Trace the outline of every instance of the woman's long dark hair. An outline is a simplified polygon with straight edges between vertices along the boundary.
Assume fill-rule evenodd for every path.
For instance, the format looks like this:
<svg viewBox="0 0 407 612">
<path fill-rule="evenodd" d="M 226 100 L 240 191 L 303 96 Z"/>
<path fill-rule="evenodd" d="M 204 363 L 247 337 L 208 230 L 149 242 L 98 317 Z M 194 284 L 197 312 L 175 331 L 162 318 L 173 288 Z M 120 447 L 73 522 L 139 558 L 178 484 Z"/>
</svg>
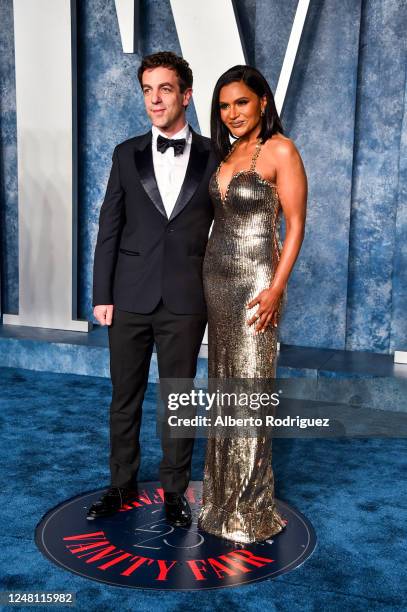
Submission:
<svg viewBox="0 0 407 612">
<path fill-rule="evenodd" d="M 261 128 L 259 136 L 262 142 L 264 142 L 277 132 L 284 133 L 281 121 L 277 112 L 273 94 L 264 76 L 254 67 L 243 65 L 238 65 L 231 68 L 221 75 L 217 82 L 213 93 L 211 111 L 211 138 L 216 151 L 222 159 L 226 156 L 231 147 L 229 131 L 222 121 L 220 116 L 219 97 L 221 88 L 233 82 L 242 82 L 261 98 L 265 95 L 267 99 L 267 103 L 264 114 L 261 118 Z"/>
</svg>

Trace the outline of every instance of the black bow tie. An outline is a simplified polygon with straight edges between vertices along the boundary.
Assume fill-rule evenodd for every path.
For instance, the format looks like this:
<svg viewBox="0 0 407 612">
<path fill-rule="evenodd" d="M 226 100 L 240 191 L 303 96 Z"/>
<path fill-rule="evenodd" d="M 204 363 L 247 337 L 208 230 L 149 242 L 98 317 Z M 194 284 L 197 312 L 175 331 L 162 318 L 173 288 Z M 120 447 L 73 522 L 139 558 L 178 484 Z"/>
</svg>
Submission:
<svg viewBox="0 0 407 612">
<path fill-rule="evenodd" d="M 180 139 L 168 139 L 158 134 L 157 143 L 157 150 L 162 153 L 165 153 L 169 147 L 173 147 L 175 156 L 181 155 L 184 151 L 186 143 L 186 138 Z"/>
</svg>

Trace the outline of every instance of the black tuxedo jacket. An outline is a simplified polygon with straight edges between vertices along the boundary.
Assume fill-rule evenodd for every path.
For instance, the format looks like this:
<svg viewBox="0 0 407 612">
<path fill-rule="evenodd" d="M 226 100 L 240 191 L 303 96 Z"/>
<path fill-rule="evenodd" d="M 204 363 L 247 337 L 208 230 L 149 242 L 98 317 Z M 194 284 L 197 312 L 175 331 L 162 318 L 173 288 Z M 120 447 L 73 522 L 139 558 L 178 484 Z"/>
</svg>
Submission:
<svg viewBox="0 0 407 612">
<path fill-rule="evenodd" d="M 173 211 L 168 220 L 155 179 L 152 154 L 152 131 L 145 134 L 125 141 L 115 147 L 112 159 L 112 166 L 105 197 L 100 211 L 99 228 L 94 259 L 93 288 L 93 305 L 114 304 L 117 308 L 138 313 L 149 313 L 156 307 L 161 298 L 168 309 L 177 314 L 205 313 L 202 279 L 202 265 L 210 227 L 213 217 L 213 208 L 208 191 L 209 180 L 217 164 L 209 140 L 192 131 L 191 151 L 185 178 Z"/>
</svg>

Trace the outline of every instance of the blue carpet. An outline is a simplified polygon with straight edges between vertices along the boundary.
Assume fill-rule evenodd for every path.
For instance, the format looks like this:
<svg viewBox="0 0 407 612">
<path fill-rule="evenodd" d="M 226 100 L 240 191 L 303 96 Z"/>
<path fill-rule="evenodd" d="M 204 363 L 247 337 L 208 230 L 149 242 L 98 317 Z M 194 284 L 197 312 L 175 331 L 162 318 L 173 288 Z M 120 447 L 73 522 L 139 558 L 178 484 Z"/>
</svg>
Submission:
<svg viewBox="0 0 407 612">
<path fill-rule="evenodd" d="M 34 545 L 34 529 L 42 515 L 58 503 L 81 492 L 108 485 L 108 411 L 111 389 L 109 379 L 85 376 L 55 374 L 0 367 L 0 419 L 2 435 L 0 454 L 2 469 L 1 494 L 1 590 L 21 590 L 74 591 L 77 595 L 77 610 L 150 610 L 156 606 L 165 611 L 185 606 L 189 610 L 209 611 L 230 608 L 237 611 L 257 610 L 267 606 L 269 611 L 348 610 L 404 610 L 407 604 L 406 556 L 407 526 L 406 472 L 407 464 L 407 439 L 341 439 L 319 440 L 275 439 L 274 444 L 274 465 L 277 497 L 297 508 L 312 521 L 318 537 L 317 549 L 308 561 L 292 572 L 272 580 L 241 587 L 208 592 L 181 593 L 125 589 L 96 583 L 66 572 L 46 560 Z M 140 480 L 156 480 L 161 447 L 155 436 L 155 385 L 150 385 L 146 396 L 142 433 L 143 454 Z M 199 439 L 195 447 L 192 479 L 201 480 L 205 442 Z"/>
</svg>

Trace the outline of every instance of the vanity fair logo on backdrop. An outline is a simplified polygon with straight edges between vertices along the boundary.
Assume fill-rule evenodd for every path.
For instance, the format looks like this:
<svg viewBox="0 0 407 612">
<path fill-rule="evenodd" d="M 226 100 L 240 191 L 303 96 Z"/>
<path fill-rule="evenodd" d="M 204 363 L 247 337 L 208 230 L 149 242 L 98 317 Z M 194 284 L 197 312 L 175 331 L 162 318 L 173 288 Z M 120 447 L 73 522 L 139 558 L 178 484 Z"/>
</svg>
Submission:
<svg viewBox="0 0 407 612">
<path fill-rule="evenodd" d="M 316 544 L 315 534 L 312 526 L 302 514 L 286 504 L 276 500 L 277 508 L 287 525 L 281 533 L 263 543 L 239 545 L 197 530 L 197 520 L 201 502 L 201 482 L 191 482 L 186 494 L 192 509 L 193 521 L 191 529 L 175 528 L 166 523 L 163 508 L 163 491 L 159 482 L 139 483 L 140 491 L 137 497 L 113 517 L 91 521 L 86 520 L 86 510 L 101 495 L 100 491 L 80 495 L 59 505 L 46 514 L 37 526 L 35 538 L 38 547 L 49 560 L 67 570 L 94 580 L 124 587 L 175 590 L 196 590 L 222 588 L 241 585 L 274 577 L 298 567 L 312 554 Z"/>
<path fill-rule="evenodd" d="M 13 0 L 14 22 L 17 116 L 19 275 L 19 315 L 4 314 L 3 322 L 7 324 L 81 331 L 89 331 L 89 322 L 77 320 L 77 177 L 78 157 L 77 153 L 76 82 L 76 4 L 74 0 Z M 232 0 L 206 0 L 202 2 L 188 2 L 184 0 L 169 0 L 182 52 L 194 68 L 194 102 L 202 134 L 208 135 L 210 99 L 216 79 L 224 70 L 237 63 L 245 63 L 243 46 Z M 299 0 L 275 96 L 277 109 L 281 110 L 298 47 L 310 0 Z M 124 53 L 137 51 L 139 0 L 114 0 Z"/>
</svg>

